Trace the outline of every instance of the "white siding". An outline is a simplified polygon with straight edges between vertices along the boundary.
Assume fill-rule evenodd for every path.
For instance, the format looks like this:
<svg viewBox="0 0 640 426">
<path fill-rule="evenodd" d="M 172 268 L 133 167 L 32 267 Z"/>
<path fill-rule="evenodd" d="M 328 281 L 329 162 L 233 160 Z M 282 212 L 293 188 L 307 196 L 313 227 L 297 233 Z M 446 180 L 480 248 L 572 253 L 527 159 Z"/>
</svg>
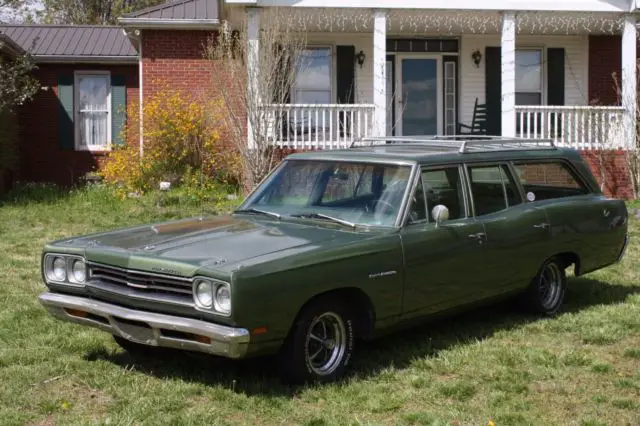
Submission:
<svg viewBox="0 0 640 426">
<path fill-rule="evenodd" d="M 562 36 L 518 35 L 516 39 L 516 47 L 565 47 L 565 105 L 588 105 L 588 36 Z M 484 56 L 486 46 L 500 46 L 500 35 L 465 35 L 461 37 L 460 56 L 460 116 L 458 120 L 466 124 L 471 124 L 474 103 L 476 98 L 482 104 L 485 100 L 485 60 Z M 477 49 L 484 55 L 479 67 L 477 69 L 471 59 L 471 53 Z M 543 100 L 546 96 L 546 80 L 543 89 Z M 546 61 L 546 55 L 542 60 Z"/>
<path fill-rule="evenodd" d="M 517 47 L 565 47 L 565 105 L 588 105 L 588 36 L 555 36 L 533 35 L 518 35 L 516 42 Z M 496 35 L 465 35 L 461 36 L 459 64 L 459 90 L 460 114 L 459 121 L 470 125 L 474 103 L 476 96 L 481 104 L 485 99 L 485 70 L 484 55 L 486 46 L 500 46 L 500 36 Z M 345 45 L 354 45 L 357 54 L 361 49 L 367 57 L 362 68 L 355 64 L 356 85 L 355 92 L 355 103 L 373 103 L 373 79 L 372 75 L 373 37 L 371 33 L 308 33 L 307 44 L 328 46 Z M 471 60 L 471 53 L 478 48 L 484 57 L 478 69 Z M 336 102 L 335 77 L 335 61 L 333 61 L 334 70 L 333 77 L 333 101 Z M 543 96 L 546 97 L 546 81 L 545 83 Z"/>
<path fill-rule="evenodd" d="M 355 103 L 362 103 L 373 104 L 373 34 L 369 33 L 359 34 L 323 33 L 308 33 L 306 42 L 308 46 L 329 46 L 333 47 L 333 73 L 332 77 L 333 93 L 333 102 L 335 103 L 337 98 L 336 87 L 336 73 L 335 46 L 340 45 L 354 45 L 356 54 L 362 50 L 366 56 L 362 69 L 357 63 L 354 63 L 355 75 Z"/>
</svg>

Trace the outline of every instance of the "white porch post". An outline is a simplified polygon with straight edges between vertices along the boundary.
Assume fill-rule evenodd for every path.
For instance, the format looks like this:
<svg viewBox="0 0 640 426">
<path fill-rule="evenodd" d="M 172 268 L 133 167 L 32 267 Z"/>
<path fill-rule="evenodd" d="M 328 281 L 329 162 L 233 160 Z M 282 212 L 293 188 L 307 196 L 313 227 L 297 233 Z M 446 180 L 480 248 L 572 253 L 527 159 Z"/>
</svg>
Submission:
<svg viewBox="0 0 640 426">
<path fill-rule="evenodd" d="M 502 18 L 501 45 L 501 71 L 502 75 L 501 82 L 501 135 L 507 137 L 516 137 L 515 92 L 515 39 L 516 35 L 515 14 L 512 12 L 504 12 Z"/>
<path fill-rule="evenodd" d="M 381 137 L 386 136 L 386 114 L 387 108 L 386 104 L 387 100 L 386 85 L 386 11 L 382 10 L 374 10 L 374 17 L 373 52 L 373 95 L 374 111 L 373 136 Z"/>
<path fill-rule="evenodd" d="M 622 95 L 621 103 L 625 110 L 623 122 L 624 129 L 623 136 L 626 141 L 626 147 L 631 148 L 636 147 L 636 131 L 637 87 L 636 42 L 636 17 L 632 15 L 627 15 L 624 19 L 622 38 L 621 96 Z"/>
<path fill-rule="evenodd" d="M 260 8 L 247 8 L 247 37 L 248 41 L 247 52 L 247 62 L 248 92 L 249 102 L 258 104 L 260 102 L 258 90 L 259 68 L 259 44 L 260 22 Z M 255 145 L 253 127 L 250 115 L 251 113 L 251 108 L 248 108 L 247 115 L 247 126 L 248 146 L 252 149 Z M 254 109 L 254 114 L 257 112 Z"/>
</svg>

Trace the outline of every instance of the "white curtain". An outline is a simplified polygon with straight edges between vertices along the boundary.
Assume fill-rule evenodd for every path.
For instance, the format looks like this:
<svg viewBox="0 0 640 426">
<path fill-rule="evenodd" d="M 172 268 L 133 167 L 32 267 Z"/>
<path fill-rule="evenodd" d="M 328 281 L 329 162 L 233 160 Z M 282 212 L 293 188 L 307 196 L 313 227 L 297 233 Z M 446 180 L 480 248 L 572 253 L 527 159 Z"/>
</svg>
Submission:
<svg viewBox="0 0 640 426">
<path fill-rule="evenodd" d="M 108 144 L 109 130 L 108 126 L 109 122 L 108 115 L 109 110 L 108 106 L 109 78 L 105 75 L 87 75 L 78 77 L 79 109 L 79 124 L 81 145 L 88 147 L 106 146 Z"/>
</svg>

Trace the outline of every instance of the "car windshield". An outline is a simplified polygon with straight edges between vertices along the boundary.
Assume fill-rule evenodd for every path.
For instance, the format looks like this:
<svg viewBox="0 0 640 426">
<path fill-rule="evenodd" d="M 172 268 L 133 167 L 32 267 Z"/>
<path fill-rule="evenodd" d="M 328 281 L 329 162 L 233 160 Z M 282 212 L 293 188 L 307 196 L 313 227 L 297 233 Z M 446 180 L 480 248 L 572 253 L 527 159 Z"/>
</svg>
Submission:
<svg viewBox="0 0 640 426">
<path fill-rule="evenodd" d="M 239 210 L 251 213 L 265 214 L 274 217 L 294 217 L 324 220 L 350 225 L 394 226 L 411 174 L 411 166 L 405 165 L 334 161 L 308 160 L 287 160 L 249 197 Z"/>
</svg>

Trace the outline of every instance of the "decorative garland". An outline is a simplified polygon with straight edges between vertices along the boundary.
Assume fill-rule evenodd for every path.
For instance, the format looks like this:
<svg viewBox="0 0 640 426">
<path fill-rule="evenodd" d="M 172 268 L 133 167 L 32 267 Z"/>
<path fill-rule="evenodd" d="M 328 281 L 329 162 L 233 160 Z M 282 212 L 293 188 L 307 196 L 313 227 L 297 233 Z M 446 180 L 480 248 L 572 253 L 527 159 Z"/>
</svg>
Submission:
<svg viewBox="0 0 640 426">
<path fill-rule="evenodd" d="M 475 11 L 457 11 L 423 10 L 411 9 L 413 10 L 387 10 L 387 31 L 395 31 L 415 33 L 436 33 L 445 35 L 476 34 L 495 34 L 501 31 L 501 12 Z M 548 12 L 525 11 L 516 13 L 516 31 L 520 34 L 620 34 L 623 24 L 623 15 L 591 12 Z M 332 8 L 321 9 L 317 8 L 279 8 L 277 17 L 304 31 L 319 32 L 373 32 L 373 11 L 366 9 Z"/>
</svg>

